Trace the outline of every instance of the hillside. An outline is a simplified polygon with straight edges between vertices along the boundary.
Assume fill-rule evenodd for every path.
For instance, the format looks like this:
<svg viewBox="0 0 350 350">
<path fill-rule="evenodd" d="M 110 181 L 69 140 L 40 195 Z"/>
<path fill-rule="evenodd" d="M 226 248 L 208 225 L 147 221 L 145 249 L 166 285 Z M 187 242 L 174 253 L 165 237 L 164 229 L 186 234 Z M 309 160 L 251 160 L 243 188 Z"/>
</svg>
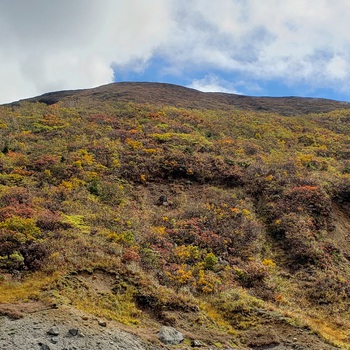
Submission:
<svg viewBox="0 0 350 350">
<path fill-rule="evenodd" d="M 204 349 L 318 349 L 350 348 L 350 244 L 350 104 L 320 99 L 249 97 L 217 93 L 205 93 L 169 84 L 141 83 L 119 83 L 88 90 L 55 92 L 0 107 L 0 313 L 14 317 L 25 315 L 33 304 L 37 311 L 52 307 L 58 314 L 68 307 L 75 312 L 105 320 L 143 338 L 150 346 L 163 348 L 156 335 L 161 326 L 173 326 L 184 334 L 186 340 L 173 348 L 187 349 L 202 343 Z"/>
</svg>

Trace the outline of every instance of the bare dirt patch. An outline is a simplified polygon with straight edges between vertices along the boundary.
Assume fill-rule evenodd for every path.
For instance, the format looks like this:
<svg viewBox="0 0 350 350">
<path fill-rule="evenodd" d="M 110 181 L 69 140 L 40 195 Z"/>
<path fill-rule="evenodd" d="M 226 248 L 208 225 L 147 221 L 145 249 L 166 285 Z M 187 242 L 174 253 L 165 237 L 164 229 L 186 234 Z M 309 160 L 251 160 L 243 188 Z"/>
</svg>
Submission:
<svg viewBox="0 0 350 350">
<path fill-rule="evenodd" d="M 79 280 L 87 286 L 91 290 L 92 290 L 97 293 L 106 293 L 111 292 L 116 282 L 116 276 L 110 273 L 109 273 L 102 271 L 96 270 L 98 271 L 94 271 L 94 273 L 84 272 L 79 273 Z"/>
<path fill-rule="evenodd" d="M 0 315 L 10 317 L 8 318 L 14 319 L 18 319 L 23 317 L 27 314 L 38 312 L 45 310 L 51 309 L 54 307 L 52 306 L 46 305 L 40 302 L 32 301 L 31 301 L 27 303 L 16 303 L 18 304 L 12 303 L 0 304 Z"/>
<path fill-rule="evenodd" d="M 345 254 L 348 259 L 350 259 L 350 218 L 349 213 L 346 209 L 334 204 L 333 206 L 334 224 L 335 227 L 333 231 L 329 233 L 329 237 L 335 242 L 336 242 L 338 246 Z"/>
</svg>

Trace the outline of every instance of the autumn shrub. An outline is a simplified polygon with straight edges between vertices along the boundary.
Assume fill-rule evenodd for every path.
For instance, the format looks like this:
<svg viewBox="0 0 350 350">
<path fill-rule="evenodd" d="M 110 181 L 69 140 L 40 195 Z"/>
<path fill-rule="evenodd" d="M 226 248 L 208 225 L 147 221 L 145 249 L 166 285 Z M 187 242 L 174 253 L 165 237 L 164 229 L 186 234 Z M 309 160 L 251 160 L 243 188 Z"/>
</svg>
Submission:
<svg viewBox="0 0 350 350">
<path fill-rule="evenodd" d="M 4 188 L 0 198 L 1 202 L 2 205 L 7 206 L 15 204 L 22 204 L 29 205 L 30 201 L 31 201 L 30 194 L 27 188 L 19 186 L 17 187 L 10 187 Z"/>
<path fill-rule="evenodd" d="M 147 247 L 143 247 L 145 248 L 142 248 L 140 253 L 142 266 L 146 269 L 148 270 L 157 269 L 161 266 L 161 258 L 159 252 L 152 248 Z"/>
<path fill-rule="evenodd" d="M 60 157 L 58 156 L 53 155 L 49 154 L 43 154 L 35 159 L 28 167 L 29 168 L 35 171 L 40 171 L 49 170 L 55 166 L 60 161 Z"/>
<path fill-rule="evenodd" d="M 1 220 L 5 220 L 11 217 L 16 216 L 25 218 L 29 218 L 33 216 L 35 212 L 32 208 L 22 204 L 17 204 L 17 205 L 2 207 L 4 208 L 0 208 L 0 218 Z"/>
<path fill-rule="evenodd" d="M 169 230 L 169 234 L 171 235 L 173 242 L 179 245 L 190 245 L 197 246 L 203 249 L 208 248 L 212 249 L 214 253 L 221 254 L 225 254 L 227 251 L 227 246 L 225 243 L 224 239 L 221 235 L 210 230 L 205 227 L 205 225 L 200 218 L 193 218 L 179 223 L 178 228 Z"/>
<path fill-rule="evenodd" d="M 333 199 L 340 204 L 344 205 L 348 205 L 350 202 L 350 177 L 346 175 L 343 175 L 339 180 L 334 183 L 333 190 Z"/>
<path fill-rule="evenodd" d="M 340 308 L 346 309 L 348 301 L 350 297 L 350 285 L 348 280 L 343 277 L 341 273 L 329 270 L 322 273 L 323 274 L 318 273 L 313 281 L 308 284 L 307 292 L 307 297 L 312 303 L 320 305 L 330 305 L 337 304 L 339 309 Z"/>
<path fill-rule="evenodd" d="M 206 294 L 210 294 L 218 291 L 220 287 L 222 284 L 222 282 L 218 275 L 212 271 L 209 270 L 199 269 L 200 270 L 196 273 L 194 285 L 197 291 Z"/>
<path fill-rule="evenodd" d="M 274 236 L 280 243 L 290 260 L 290 267 L 294 268 L 311 263 L 312 264 L 316 264 L 321 258 L 321 250 L 317 238 L 317 231 L 312 219 L 312 218 L 293 212 L 291 213 L 287 213 L 275 221 L 273 225 L 271 225 L 272 233 Z"/>
<path fill-rule="evenodd" d="M 215 296 L 215 304 L 219 312 L 236 328 L 240 329 L 245 328 L 252 324 L 249 323 L 254 321 L 254 317 L 251 317 L 256 313 L 258 309 L 263 308 L 264 304 L 262 301 L 248 294 L 248 292 L 240 288 L 231 288 L 222 292 Z"/>
<path fill-rule="evenodd" d="M 40 211 L 36 220 L 36 224 L 41 230 L 48 231 L 52 231 L 60 229 L 67 229 L 71 227 L 67 222 L 64 222 L 64 218 L 61 212 L 48 210 L 49 209 L 45 209 L 45 210 Z"/>
<path fill-rule="evenodd" d="M 87 120 L 95 125 L 110 125 L 116 128 L 120 127 L 120 121 L 119 119 L 112 116 L 107 115 L 102 113 L 95 113 L 97 114 L 92 114 L 88 115 Z"/>
<path fill-rule="evenodd" d="M 12 254 L 19 250 L 22 245 L 26 243 L 26 239 L 18 232 L 14 232 L 10 230 L 6 229 L 1 229 L 0 234 L 0 240 L 1 244 L 0 251 L 0 255 L 4 258 L 8 257 Z"/>
<path fill-rule="evenodd" d="M 196 262 L 200 257 L 200 252 L 197 246 L 191 245 L 183 245 L 175 247 L 173 251 L 175 259 L 178 260 L 178 263 L 183 263 L 192 264 Z"/>
<path fill-rule="evenodd" d="M 214 253 L 210 252 L 209 254 L 208 252 L 204 258 L 203 264 L 205 269 L 209 270 L 213 270 L 216 265 L 218 262 L 218 258 Z"/>
<path fill-rule="evenodd" d="M 241 267 L 237 267 L 233 269 L 236 275 L 236 278 L 243 287 L 250 288 L 257 287 L 264 283 L 264 280 L 268 277 L 269 273 L 268 268 L 264 265 L 259 262 L 255 261 L 249 261 Z"/>
<path fill-rule="evenodd" d="M 192 286 L 195 282 L 195 278 L 193 274 L 191 267 L 186 264 L 170 264 L 167 269 L 167 274 L 172 284 L 178 288 L 180 288 L 184 286 Z"/>
<path fill-rule="evenodd" d="M 31 218 L 34 214 L 34 209 L 32 203 L 32 199 L 30 194 L 27 188 L 23 187 L 7 187 L 9 186 L 3 188 L 2 192 L 3 192 L 0 196 L 0 219 L 4 220 L 13 216 L 16 216 L 26 218 Z"/>
<path fill-rule="evenodd" d="M 118 143 L 110 142 L 112 141 L 107 138 L 101 140 L 97 143 L 90 145 L 87 148 L 88 151 L 93 154 L 96 161 L 97 162 L 102 165 L 108 168 L 112 167 L 114 163 L 118 158 L 116 147 L 117 147 Z"/>
<path fill-rule="evenodd" d="M 0 253 L 1 267 L 11 270 L 36 269 L 40 267 L 48 255 L 48 250 L 40 239 L 40 230 L 36 225 L 34 219 L 27 219 L 19 217 L 10 217 L 0 224 Z"/>
<path fill-rule="evenodd" d="M 30 163 L 28 156 L 25 154 L 18 152 L 9 151 L 6 156 L 7 156 L 8 162 L 12 162 L 10 163 L 14 166 L 27 167 Z"/>
<path fill-rule="evenodd" d="M 24 258 L 22 254 L 18 251 L 13 251 L 12 253 L 6 256 L 0 256 L 0 268 L 11 273 L 17 273 L 17 271 L 23 270 L 25 266 L 24 263 Z"/>
<path fill-rule="evenodd" d="M 116 206 L 120 205 L 125 202 L 128 196 L 128 184 L 117 178 L 117 179 L 106 180 L 98 182 L 98 189 L 97 187 L 99 197 L 103 203 L 105 203 L 111 206 Z"/>
<path fill-rule="evenodd" d="M 185 158 L 181 155 L 165 159 L 161 164 L 163 173 L 163 177 L 180 178 L 188 179 L 202 184 L 210 182 L 211 184 L 224 185 L 231 187 L 235 187 L 242 184 L 242 174 L 239 168 L 238 168 L 233 165 L 227 164 L 224 159 L 204 153 L 202 154 L 195 154 Z"/>
<path fill-rule="evenodd" d="M 47 260 L 51 252 L 47 242 L 41 241 L 42 242 L 33 242 L 21 248 L 20 251 L 23 257 L 23 261 L 25 268 L 31 271 L 39 270 L 49 262 Z"/>
<path fill-rule="evenodd" d="M 93 178 L 88 185 L 88 191 L 92 194 L 98 196 L 101 194 L 101 189 L 100 182 L 97 178 Z"/>
<path fill-rule="evenodd" d="M 123 249 L 122 260 L 122 262 L 126 263 L 135 262 L 139 263 L 141 261 L 141 257 L 137 248 L 138 247 L 128 247 Z"/>
<path fill-rule="evenodd" d="M 36 225 L 35 220 L 31 218 L 24 218 L 13 216 L 0 223 L 0 229 L 8 230 L 14 232 L 19 233 L 21 236 L 21 240 L 25 241 L 30 240 L 35 240 L 41 234 L 40 230 Z"/>
<path fill-rule="evenodd" d="M 307 212 L 311 214 L 314 220 L 317 229 L 327 227 L 327 219 L 329 218 L 331 210 L 331 204 L 329 196 L 321 189 L 317 186 L 304 185 L 300 186 L 294 187 L 286 193 L 285 199 L 293 211 L 298 211 L 299 206 L 302 206 L 304 212 Z"/>
<path fill-rule="evenodd" d="M 299 178 L 299 184 L 282 190 L 274 202 L 269 196 L 264 199 L 268 201 L 262 211 L 269 226 L 269 231 L 279 244 L 286 252 L 291 259 L 291 264 L 295 267 L 310 263 L 314 264 L 320 261 L 321 257 L 321 249 L 318 242 L 322 236 L 324 230 L 333 230 L 333 223 L 331 201 L 330 197 L 321 187 Z"/>
<path fill-rule="evenodd" d="M 118 172 L 119 176 L 126 180 L 130 180 L 136 182 L 141 182 L 141 175 L 143 174 L 152 179 L 154 178 L 155 174 L 160 174 L 157 170 L 159 167 L 157 162 L 153 161 L 151 157 L 144 156 L 130 151 L 128 152 L 124 152 L 120 156 L 120 162 L 121 166 L 119 167 Z"/>
</svg>

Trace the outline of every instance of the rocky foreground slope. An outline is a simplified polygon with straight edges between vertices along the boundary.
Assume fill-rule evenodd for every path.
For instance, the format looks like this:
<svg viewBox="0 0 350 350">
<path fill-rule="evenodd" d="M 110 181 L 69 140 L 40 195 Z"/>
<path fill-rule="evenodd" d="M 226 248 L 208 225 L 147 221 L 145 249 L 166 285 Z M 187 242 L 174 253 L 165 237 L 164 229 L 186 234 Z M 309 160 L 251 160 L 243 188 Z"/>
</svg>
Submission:
<svg viewBox="0 0 350 350">
<path fill-rule="evenodd" d="M 260 334 L 256 335 L 251 339 L 251 343 L 261 344 L 250 347 L 225 347 L 205 344 L 199 340 L 187 338 L 173 327 L 163 326 L 159 329 L 129 329 L 125 326 L 112 321 L 105 321 L 69 307 L 47 308 L 37 304 L 13 307 L 12 312 L 16 311 L 16 319 L 4 316 L 0 317 L 0 349 L 14 350 L 138 350 L 185 349 L 217 349 L 238 350 L 259 349 L 284 350 L 293 349 L 302 350 L 306 349 L 329 350 L 336 348 L 326 344 L 308 330 L 302 329 L 295 331 L 291 329 L 287 330 L 283 341 L 278 334 L 278 328 L 274 329 L 270 327 L 261 330 Z"/>
</svg>

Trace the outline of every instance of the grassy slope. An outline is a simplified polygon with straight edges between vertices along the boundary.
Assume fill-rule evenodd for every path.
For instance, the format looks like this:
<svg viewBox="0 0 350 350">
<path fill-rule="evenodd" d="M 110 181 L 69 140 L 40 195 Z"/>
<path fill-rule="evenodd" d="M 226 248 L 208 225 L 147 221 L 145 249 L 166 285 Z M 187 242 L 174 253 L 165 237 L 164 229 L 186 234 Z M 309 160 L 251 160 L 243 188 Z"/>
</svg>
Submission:
<svg viewBox="0 0 350 350">
<path fill-rule="evenodd" d="M 144 88 L 142 96 L 150 97 L 147 104 L 129 102 L 110 91 L 80 92 L 78 97 L 67 97 L 52 105 L 24 102 L 16 106 L 1 107 L 0 182 L 0 257 L 1 270 L 0 299 L 3 303 L 33 300 L 69 304 L 88 312 L 142 328 L 153 327 L 158 323 L 174 325 L 193 337 L 213 345 L 229 344 L 263 345 L 297 337 L 319 349 L 318 339 L 309 334 L 311 330 L 334 344 L 348 348 L 350 277 L 348 240 L 350 191 L 349 132 L 350 110 L 285 117 L 276 113 L 264 113 L 231 108 L 211 109 L 202 101 L 201 109 L 188 108 L 191 98 L 187 96 L 186 108 L 169 106 L 164 94 L 155 95 Z M 127 100 L 133 99 L 129 90 Z"/>
</svg>

